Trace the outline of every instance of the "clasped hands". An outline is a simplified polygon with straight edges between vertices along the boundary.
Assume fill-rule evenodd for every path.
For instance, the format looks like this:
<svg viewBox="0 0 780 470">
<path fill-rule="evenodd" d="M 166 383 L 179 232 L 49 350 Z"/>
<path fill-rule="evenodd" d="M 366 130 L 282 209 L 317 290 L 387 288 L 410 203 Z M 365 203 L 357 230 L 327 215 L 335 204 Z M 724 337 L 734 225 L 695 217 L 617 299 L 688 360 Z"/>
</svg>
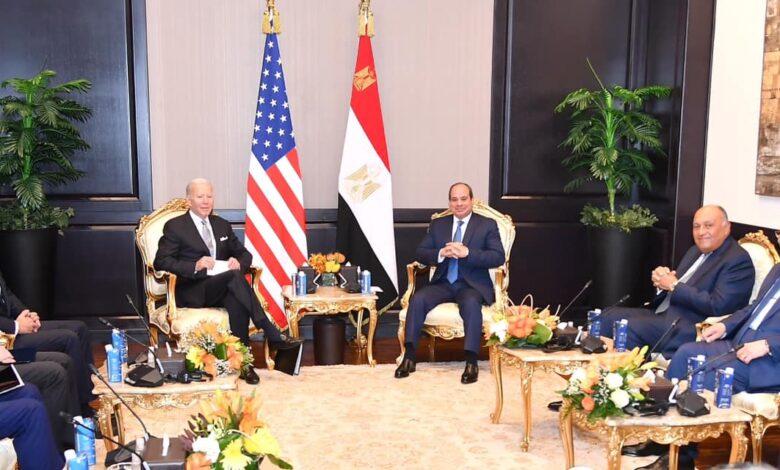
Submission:
<svg viewBox="0 0 780 470">
<path fill-rule="evenodd" d="M 35 312 L 33 312 L 28 309 L 25 309 L 17 316 L 16 321 L 18 325 L 18 334 L 25 334 L 34 333 L 39 330 L 41 325 L 39 315 Z"/>
<path fill-rule="evenodd" d="M 204 269 L 213 269 L 215 265 L 216 260 L 212 257 L 204 256 L 197 260 L 195 267 L 195 271 L 198 272 Z M 229 269 L 234 270 L 240 269 L 240 263 L 233 257 L 231 257 L 227 260 Z"/>
<path fill-rule="evenodd" d="M 753 360 L 764 356 L 768 354 L 770 350 L 767 341 L 763 339 L 746 343 L 736 352 L 737 359 L 748 365 Z M 706 328 L 702 331 L 702 337 L 705 342 L 710 343 L 723 337 L 726 332 L 726 328 L 724 324 L 719 322 L 712 325 Z"/>
<path fill-rule="evenodd" d="M 671 290 L 673 284 L 677 282 L 676 271 L 664 266 L 658 266 L 651 273 L 651 280 L 654 287 L 667 291 Z"/>
<path fill-rule="evenodd" d="M 446 258 L 451 258 L 458 259 L 467 257 L 469 253 L 469 250 L 467 246 L 460 242 L 449 242 L 440 250 L 439 255 Z"/>
</svg>

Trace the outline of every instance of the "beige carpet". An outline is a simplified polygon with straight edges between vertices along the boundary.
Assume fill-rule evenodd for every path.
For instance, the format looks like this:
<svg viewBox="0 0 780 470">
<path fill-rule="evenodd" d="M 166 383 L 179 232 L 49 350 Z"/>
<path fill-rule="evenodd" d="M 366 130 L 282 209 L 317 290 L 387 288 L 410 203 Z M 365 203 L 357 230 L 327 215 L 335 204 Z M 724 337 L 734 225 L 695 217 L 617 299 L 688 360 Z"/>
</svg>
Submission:
<svg viewBox="0 0 780 470">
<path fill-rule="evenodd" d="M 463 363 L 420 363 L 416 372 L 406 379 L 398 380 L 393 377 L 394 365 L 381 365 L 374 368 L 352 365 L 302 368 L 300 376 L 293 377 L 277 372 L 258 370 L 262 380 L 258 390 L 264 398 L 263 415 L 280 442 L 286 459 L 298 469 L 347 469 L 358 468 L 381 469 L 471 469 L 496 468 L 507 469 L 566 468 L 558 431 L 557 414 L 546 410 L 546 403 L 557 398 L 555 391 L 563 387 L 563 379 L 543 373 L 534 376 L 533 423 L 531 448 L 529 453 L 520 452 L 521 419 L 518 376 L 505 370 L 505 403 L 501 423 L 493 425 L 489 417 L 495 403 L 495 382 L 485 362 L 480 365 L 480 379 L 476 384 L 460 385 L 459 380 Z M 605 442 L 594 434 L 575 430 L 575 463 L 597 470 L 605 469 Z M 181 433 L 189 411 L 183 410 L 156 412 L 139 410 L 148 427 L 156 435 Z M 623 458 L 623 469 L 631 469 L 649 462 L 654 458 Z M 137 435 L 139 428 L 128 416 L 129 436 Z M 251 393 L 252 387 L 240 382 L 242 391 Z M 275 468 L 266 461 L 262 468 Z"/>
</svg>

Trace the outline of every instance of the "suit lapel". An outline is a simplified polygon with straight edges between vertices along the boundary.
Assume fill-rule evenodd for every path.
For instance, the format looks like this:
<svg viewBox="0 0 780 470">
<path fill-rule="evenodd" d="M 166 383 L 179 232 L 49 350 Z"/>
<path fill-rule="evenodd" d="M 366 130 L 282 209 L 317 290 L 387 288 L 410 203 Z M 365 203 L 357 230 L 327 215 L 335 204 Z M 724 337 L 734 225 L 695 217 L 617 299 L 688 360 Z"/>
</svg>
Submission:
<svg viewBox="0 0 780 470">
<path fill-rule="evenodd" d="M 203 251 L 210 254 L 209 250 L 202 237 L 200 231 L 200 227 L 196 226 L 195 222 L 192 218 L 189 213 L 185 214 L 188 223 L 184 224 L 188 227 L 189 236 L 194 240 L 197 245 L 201 247 Z M 213 229 L 213 223 L 212 225 L 212 231 Z"/>
<path fill-rule="evenodd" d="M 472 213 L 471 217 L 467 225 L 465 233 L 463 235 L 462 243 L 467 246 L 469 246 L 470 241 L 473 235 L 478 228 L 479 219 L 476 214 Z"/>
</svg>

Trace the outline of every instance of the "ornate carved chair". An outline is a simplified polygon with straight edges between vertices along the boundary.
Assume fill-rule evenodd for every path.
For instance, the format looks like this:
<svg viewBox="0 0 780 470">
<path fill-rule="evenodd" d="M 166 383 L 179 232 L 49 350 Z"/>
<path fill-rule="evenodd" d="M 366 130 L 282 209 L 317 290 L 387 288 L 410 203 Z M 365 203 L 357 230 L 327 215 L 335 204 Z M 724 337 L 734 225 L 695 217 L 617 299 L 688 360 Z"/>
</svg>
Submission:
<svg viewBox="0 0 780 470">
<path fill-rule="evenodd" d="M 746 250 L 750 256 L 755 269 L 755 280 L 749 303 L 754 301 L 765 278 L 774 265 L 780 262 L 780 255 L 771 240 L 764 234 L 761 229 L 756 232 L 748 233 L 741 238 L 738 242 L 742 248 Z M 697 325 L 697 339 L 699 338 L 703 329 L 726 318 L 728 315 L 714 317 L 709 317 Z"/>
<path fill-rule="evenodd" d="M 155 271 L 153 264 L 165 223 L 169 220 L 186 212 L 189 208 L 188 202 L 181 198 L 175 198 L 151 213 L 141 218 L 135 233 L 136 244 L 141 255 L 144 266 L 144 287 L 146 295 L 146 307 L 153 336 L 152 340 L 157 343 L 158 330 L 177 341 L 202 321 L 212 322 L 227 330 L 229 327 L 227 311 L 223 308 L 177 308 L 175 297 L 177 275 L 166 271 Z M 252 288 L 264 309 L 267 311 L 267 303 L 260 293 L 259 287 L 261 268 L 252 266 L 250 270 Z M 269 370 L 274 364 L 269 355 L 268 341 L 264 347 L 266 360 Z M 252 326 L 250 326 L 250 336 L 258 331 Z"/>
<path fill-rule="evenodd" d="M 497 223 L 505 253 L 505 261 L 502 266 L 490 270 L 494 283 L 496 302 L 492 305 L 482 307 L 483 323 L 491 321 L 493 312 L 506 306 L 508 301 L 507 291 L 509 280 L 509 259 L 515 236 L 515 227 L 510 217 L 495 210 L 480 200 L 474 199 L 473 212 L 492 219 Z M 456 303 L 445 303 L 439 305 L 429 312 L 424 323 L 423 332 L 430 337 L 429 348 L 429 361 L 435 361 L 435 341 L 437 337 L 447 340 L 465 336 L 463 323 Z M 426 266 L 416 261 L 407 265 L 408 287 L 401 300 L 402 309 L 399 314 L 399 322 L 398 337 L 401 349 L 401 354 L 396 361 L 399 362 L 404 355 L 405 325 L 406 315 L 410 299 L 416 287 L 416 276 L 427 272 L 432 277 L 435 267 Z M 451 215 L 451 211 L 447 210 L 432 215 L 431 220 Z"/>
</svg>

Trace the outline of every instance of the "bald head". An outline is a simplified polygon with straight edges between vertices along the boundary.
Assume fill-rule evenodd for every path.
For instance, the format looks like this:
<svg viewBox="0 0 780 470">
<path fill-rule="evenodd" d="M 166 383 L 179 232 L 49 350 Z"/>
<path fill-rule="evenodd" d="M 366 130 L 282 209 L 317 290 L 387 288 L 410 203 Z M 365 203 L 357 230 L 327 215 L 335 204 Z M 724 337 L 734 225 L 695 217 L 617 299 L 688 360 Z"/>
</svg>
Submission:
<svg viewBox="0 0 780 470">
<path fill-rule="evenodd" d="M 207 179 L 197 178 L 192 180 L 187 184 L 186 191 L 186 198 L 190 205 L 190 210 L 204 220 L 210 215 L 213 209 L 213 189 L 211 184 Z"/>
<path fill-rule="evenodd" d="M 692 230 L 694 241 L 698 248 L 703 253 L 708 253 L 716 250 L 720 248 L 730 234 L 730 223 L 726 212 L 721 206 L 715 205 L 705 205 L 695 212 Z"/>
</svg>

